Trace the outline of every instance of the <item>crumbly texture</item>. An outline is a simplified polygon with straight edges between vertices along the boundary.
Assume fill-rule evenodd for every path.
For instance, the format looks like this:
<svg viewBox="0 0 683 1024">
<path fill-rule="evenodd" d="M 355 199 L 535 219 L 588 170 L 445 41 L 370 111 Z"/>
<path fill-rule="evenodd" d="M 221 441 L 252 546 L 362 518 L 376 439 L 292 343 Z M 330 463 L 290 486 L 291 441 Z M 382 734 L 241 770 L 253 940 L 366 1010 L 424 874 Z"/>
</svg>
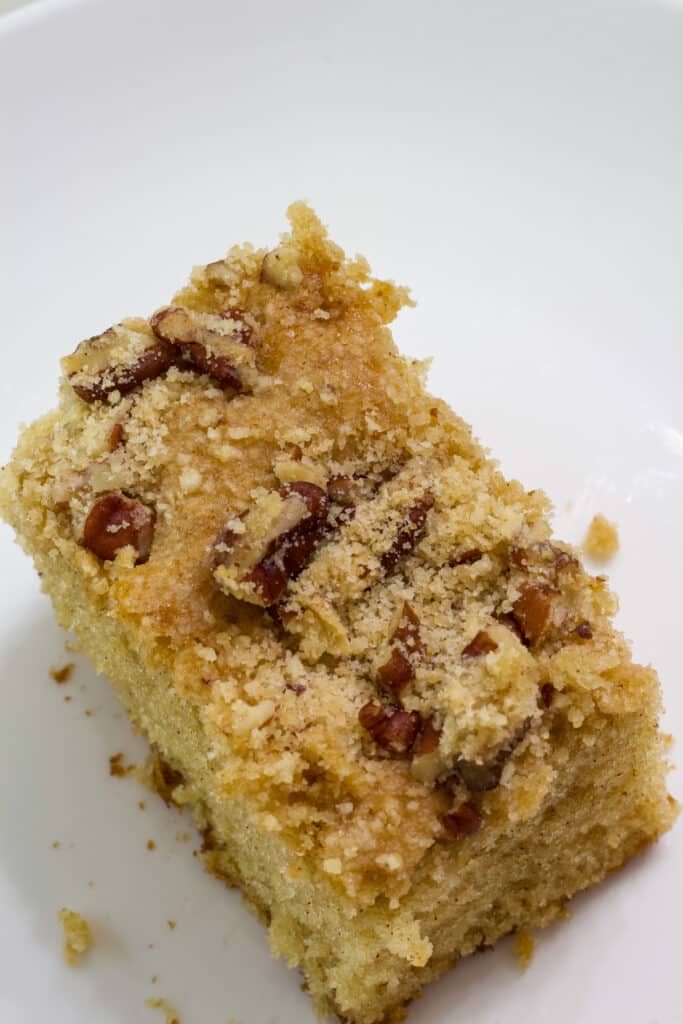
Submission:
<svg viewBox="0 0 683 1024">
<path fill-rule="evenodd" d="M 156 997 L 154 998 L 149 998 L 145 1001 L 145 1005 L 153 1009 L 159 1009 L 165 1014 L 165 1024 L 181 1024 L 180 1016 L 170 1003 L 166 999 Z M 156 981 L 155 977 L 152 981 Z"/>
<path fill-rule="evenodd" d="M 68 966 L 76 966 L 84 954 L 89 950 L 93 942 L 92 934 L 89 924 L 81 915 L 74 911 L 63 907 L 58 913 L 58 919 L 63 929 L 63 954 Z"/>
<path fill-rule="evenodd" d="M 596 514 L 591 521 L 582 545 L 583 550 L 589 557 L 599 560 L 606 560 L 614 556 L 619 549 L 619 538 L 617 525 L 600 514 Z"/>
<path fill-rule="evenodd" d="M 170 306 L 89 340 L 66 362 L 58 409 L 25 431 L 2 483 L 2 511 L 35 561 L 62 624 L 76 631 L 82 648 L 111 680 L 133 720 L 160 756 L 150 774 L 169 800 L 192 807 L 205 836 L 205 866 L 239 885 L 269 926 L 272 950 L 303 970 L 316 1006 L 357 1024 L 398 1021 L 405 1004 L 458 959 L 516 929 L 547 924 L 560 915 L 568 898 L 616 869 L 669 828 L 677 811 L 665 788 L 666 761 L 658 728 L 660 693 L 655 671 L 632 663 L 627 643 L 611 624 L 616 602 L 603 579 L 586 574 L 574 549 L 551 538 L 547 497 L 504 478 L 459 417 L 424 390 L 424 365 L 399 357 L 387 325 L 409 300 L 406 290 L 371 277 L 365 259 L 346 259 L 307 206 L 290 208 L 291 232 L 273 253 L 236 246 L 224 259 L 197 269 Z"/>
</svg>

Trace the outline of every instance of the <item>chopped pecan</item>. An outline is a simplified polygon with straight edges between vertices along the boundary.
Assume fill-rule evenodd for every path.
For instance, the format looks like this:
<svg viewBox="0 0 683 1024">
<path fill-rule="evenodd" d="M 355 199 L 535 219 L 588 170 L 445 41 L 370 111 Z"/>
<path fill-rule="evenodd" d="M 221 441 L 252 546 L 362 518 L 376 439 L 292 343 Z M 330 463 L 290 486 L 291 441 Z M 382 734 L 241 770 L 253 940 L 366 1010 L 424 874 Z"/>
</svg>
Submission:
<svg viewBox="0 0 683 1024">
<path fill-rule="evenodd" d="M 503 761 L 496 758 L 490 762 L 481 764 L 463 759 L 457 759 L 454 765 L 454 773 L 472 793 L 485 792 L 495 789 L 499 784 L 506 757 Z"/>
<path fill-rule="evenodd" d="M 103 560 L 113 560 L 119 551 L 129 545 L 135 549 L 137 565 L 148 560 L 152 545 L 156 516 L 153 509 L 134 498 L 130 498 L 119 492 L 106 492 L 98 497 L 90 509 L 84 525 L 81 544 Z"/>
<path fill-rule="evenodd" d="M 593 635 L 592 627 L 588 620 L 584 620 L 579 623 L 575 629 L 575 633 L 582 639 L 586 639 L 587 640 L 592 639 Z"/>
<path fill-rule="evenodd" d="M 390 689 L 397 695 L 415 676 L 415 670 L 411 659 L 423 650 L 419 632 L 420 621 L 408 602 L 404 602 L 400 612 L 397 624 L 391 635 L 392 648 L 388 660 L 378 668 L 377 675 L 380 683 Z"/>
<path fill-rule="evenodd" d="M 266 254 L 263 261 L 261 274 L 262 280 L 284 290 L 292 290 L 298 288 L 304 278 L 299 262 L 300 253 L 292 246 L 282 245 Z"/>
<path fill-rule="evenodd" d="M 401 645 L 408 654 L 417 654 L 423 652 L 423 645 L 420 636 L 420 619 L 406 600 L 402 606 L 398 622 L 391 639 Z"/>
<path fill-rule="evenodd" d="M 245 601 L 265 607 L 275 604 L 284 592 L 289 582 L 297 577 L 305 566 L 313 550 L 323 536 L 327 518 L 328 502 L 325 492 L 315 484 L 301 481 L 287 484 L 265 495 L 240 523 L 240 532 L 236 531 L 236 524 L 228 525 L 215 543 L 213 553 L 214 576 L 224 591 Z"/>
<path fill-rule="evenodd" d="M 387 709 L 371 702 L 363 706 L 359 713 L 359 722 L 370 734 L 376 743 L 384 749 L 396 754 L 405 754 L 411 749 L 419 733 L 421 722 L 420 714 L 416 711 L 410 711 Z"/>
<path fill-rule="evenodd" d="M 399 526 L 395 539 L 389 548 L 381 557 L 381 565 L 386 573 L 393 572 L 401 558 L 411 553 L 424 533 L 426 525 L 427 516 L 434 503 L 433 496 L 428 493 L 407 510 L 405 517 Z"/>
<path fill-rule="evenodd" d="M 78 396 L 88 403 L 104 400 L 115 391 L 124 396 L 146 381 L 165 373 L 174 362 L 174 352 L 170 346 L 144 332 L 119 324 L 98 335 L 81 342 L 73 353 L 61 360 L 69 382 Z"/>
<path fill-rule="evenodd" d="M 252 328 L 247 321 L 243 311 L 231 307 L 218 314 L 200 312 L 170 305 L 161 309 L 152 317 L 150 324 L 155 334 L 175 349 L 185 364 L 200 373 L 208 375 L 223 387 L 239 392 L 251 390 L 255 382 L 255 354 L 252 344 Z"/>
<path fill-rule="evenodd" d="M 514 545 L 510 548 L 509 555 L 510 565 L 526 573 L 537 572 L 556 584 L 559 576 L 565 569 L 574 571 L 579 568 L 579 562 L 575 556 L 549 541 L 541 541 L 530 545 L 526 547 Z"/>
<path fill-rule="evenodd" d="M 118 419 L 113 425 L 108 436 L 108 448 L 109 452 L 115 451 L 118 447 L 124 443 L 124 430 L 123 423 Z"/>
<path fill-rule="evenodd" d="M 375 495 L 378 485 L 375 481 L 361 474 L 357 474 L 353 476 L 339 475 L 331 477 L 327 485 L 328 496 L 333 506 L 338 506 L 339 511 L 336 516 L 337 521 L 341 524 L 352 520 L 355 516 L 357 506 L 364 501 L 371 500 Z"/>
<path fill-rule="evenodd" d="M 483 552 L 478 548 L 474 547 L 466 550 L 455 556 L 448 562 L 448 565 L 453 568 L 463 565 L 473 564 L 482 558 Z"/>
<path fill-rule="evenodd" d="M 380 683 L 398 695 L 415 676 L 415 671 L 410 661 L 404 653 L 398 648 L 393 648 L 387 660 L 377 670 L 378 679 Z"/>
<path fill-rule="evenodd" d="M 503 769 L 505 765 L 524 738 L 533 724 L 530 716 L 518 727 L 506 745 L 489 761 L 481 764 L 461 758 L 456 759 L 454 766 L 454 775 L 472 792 L 486 792 L 494 789 L 499 785 Z"/>
<path fill-rule="evenodd" d="M 519 624 L 526 642 L 532 647 L 542 640 L 551 623 L 553 603 L 558 593 L 557 589 L 543 583 L 529 583 L 521 587 L 519 596 L 513 604 L 514 615 Z"/>
<path fill-rule="evenodd" d="M 479 811 L 473 803 L 466 802 L 456 810 L 443 816 L 443 824 L 446 831 L 451 838 L 458 838 L 475 834 L 482 827 L 483 819 Z"/>
<path fill-rule="evenodd" d="M 498 622 L 507 627 L 520 641 L 525 642 L 525 639 L 519 622 L 512 612 L 506 612 L 502 613 L 494 613 L 493 618 Z"/>
<path fill-rule="evenodd" d="M 466 659 L 479 657 L 492 652 L 498 649 L 498 645 L 488 632 L 481 630 L 475 636 L 465 647 L 462 651 L 462 657 Z"/>
<path fill-rule="evenodd" d="M 438 747 L 441 731 L 434 723 L 434 719 L 431 717 L 425 721 L 419 737 L 414 747 L 413 752 L 415 757 L 422 757 L 433 753 Z"/>
<path fill-rule="evenodd" d="M 342 507 L 344 509 L 355 513 L 355 508 L 361 495 L 361 489 L 358 484 L 358 482 L 354 477 L 342 475 L 335 475 L 328 481 L 327 490 L 328 496 L 331 502 Z"/>
<path fill-rule="evenodd" d="M 552 705 L 556 691 L 554 685 L 549 682 L 545 682 L 540 688 L 539 694 L 542 706 L 547 709 Z"/>
</svg>

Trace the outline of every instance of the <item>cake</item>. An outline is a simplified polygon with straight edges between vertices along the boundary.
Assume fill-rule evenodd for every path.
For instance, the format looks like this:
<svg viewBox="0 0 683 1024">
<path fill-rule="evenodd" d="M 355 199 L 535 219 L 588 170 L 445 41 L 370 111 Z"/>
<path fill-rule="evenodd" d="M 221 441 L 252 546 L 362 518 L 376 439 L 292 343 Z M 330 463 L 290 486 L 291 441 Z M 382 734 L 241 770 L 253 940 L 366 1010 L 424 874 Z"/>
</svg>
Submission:
<svg viewBox="0 0 683 1024">
<path fill-rule="evenodd" d="M 218 876 L 238 884 L 268 926 L 272 951 L 301 969 L 317 1009 L 357 1024 L 399 1021 L 409 1000 L 462 957 L 561 916 L 569 898 L 622 866 L 671 827 L 677 808 L 666 792 L 666 753 L 658 725 L 661 692 L 654 670 L 633 663 L 626 640 L 612 626 L 616 603 L 604 578 L 586 573 L 576 550 L 552 537 L 547 497 L 503 476 L 459 417 L 425 390 L 425 365 L 399 356 L 387 325 L 410 300 L 407 290 L 372 277 L 364 258 L 347 259 L 308 206 L 290 207 L 291 232 L 270 252 L 245 245 L 194 271 L 187 286 L 149 318 L 128 319 L 81 343 L 65 360 L 58 408 L 24 431 L 2 481 L 2 511 L 35 563 L 59 620 L 112 683 L 135 726 L 151 743 L 165 795 L 191 805 L 204 838 L 204 862 Z"/>
</svg>

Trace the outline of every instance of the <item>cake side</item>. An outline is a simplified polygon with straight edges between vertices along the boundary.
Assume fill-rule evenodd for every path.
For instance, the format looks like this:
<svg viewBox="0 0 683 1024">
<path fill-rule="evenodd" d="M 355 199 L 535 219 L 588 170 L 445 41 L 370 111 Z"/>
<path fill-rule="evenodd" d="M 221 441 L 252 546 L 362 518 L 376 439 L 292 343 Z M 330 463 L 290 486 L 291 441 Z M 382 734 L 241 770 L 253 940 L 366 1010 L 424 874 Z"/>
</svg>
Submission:
<svg viewBox="0 0 683 1024">
<path fill-rule="evenodd" d="M 237 879 L 270 915 L 273 947 L 304 968 L 315 1000 L 362 1024 L 379 1021 L 457 958 L 511 930 L 551 920 L 571 894 L 595 882 L 669 827 L 676 809 L 666 796 L 664 750 L 656 727 L 660 692 L 654 671 L 633 664 L 626 642 L 612 627 L 615 602 L 603 579 L 586 574 L 574 549 L 552 539 L 545 496 L 504 478 L 458 417 L 424 391 L 421 367 L 399 357 L 386 325 L 408 299 L 405 290 L 371 278 L 365 260 L 346 260 L 305 206 L 292 209 L 293 232 L 270 254 L 244 246 L 195 272 L 189 285 L 150 318 L 127 321 L 82 344 L 66 361 L 59 408 L 24 434 L 3 482 L 2 509 L 36 562 L 63 623 L 75 629 L 91 658 L 111 677 L 135 722 L 186 781 L 185 794 L 213 836 L 212 866 Z"/>
</svg>

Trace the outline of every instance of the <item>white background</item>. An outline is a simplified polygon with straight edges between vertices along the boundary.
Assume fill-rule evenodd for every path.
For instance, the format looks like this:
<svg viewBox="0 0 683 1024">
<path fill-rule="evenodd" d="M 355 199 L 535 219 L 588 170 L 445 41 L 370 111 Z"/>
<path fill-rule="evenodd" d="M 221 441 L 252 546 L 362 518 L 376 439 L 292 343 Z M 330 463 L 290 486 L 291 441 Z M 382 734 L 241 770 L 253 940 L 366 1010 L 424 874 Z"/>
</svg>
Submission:
<svg viewBox="0 0 683 1024">
<path fill-rule="evenodd" d="M 683 8 L 675 4 L 515 2 L 266 2 L 92 0 L 31 5 L 0 19 L 0 273 L 3 371 L 0 375 L 0 459 L 8 457 L 20 420 L 31 420 L 54 402 L 58 357 L 125 314 L 150 313 L 184 279 L 191 264 L 216 258 L 236 239 L 269 245 L 284 226 L 283 210 L 294 197 L 310 198 L 342 244 L 367 254 L 378 272 L 411 284 L 420 306 L 402 314 L 395 335 L 404 352 L 435 356 L 430 383 L 468 419 L 508 472 L 548 491 L 556 504 L 558 533 L 577 542 L 596 510 L 618 521 L 624 548 L 608 570 L 622 599 L 620 621 L 639 657 L 660 669 L 668 711 L 665 727 L 683 737 L 680 655 L 683 476 Z M 143 999 L 162 994 L 181 1010 L 183 1024 L 301 1024 L 314 1018 L 297 976 L 269 959 L 264 930 L 241 907 L 238 896 L 207 877 L 176 834 L 190 825 L 132 782 L 108 777 L 108 756 L 121 750 L 137 761 L 144 755 L 103 682 L 81 660 L 72 683 L 57 688 L 47 668 L 68 658 L 30 564 L 0 529 L 0 914 L 0 1021 L 4 1024 L 136 1024 L 155 1019 Z M 519 975 L 508 943 L 461 966 L 413 1006 L 412 1024 L 577 1024 L 672 1024 L 683 1021 L 680 944 L 682 826 L 600 890 L 573 901 L 571 921 L 543 932 L 531 970 Z M 87 914 L 97 942 L 86 966 L 70 971 L 60 961 L 56 910 L 65 903 Z"/>
</svg>

